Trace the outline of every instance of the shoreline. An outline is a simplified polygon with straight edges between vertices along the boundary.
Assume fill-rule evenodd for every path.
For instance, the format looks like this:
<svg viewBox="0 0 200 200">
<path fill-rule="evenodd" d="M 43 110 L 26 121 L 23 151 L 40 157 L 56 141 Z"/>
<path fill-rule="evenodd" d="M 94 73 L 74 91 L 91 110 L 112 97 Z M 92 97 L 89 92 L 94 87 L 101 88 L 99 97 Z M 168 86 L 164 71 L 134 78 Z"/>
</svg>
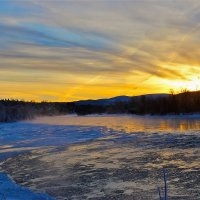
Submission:
<svg viewBox="0 0 200 200">
<path fill-rule="evenodd" d="M 33 200 L 39 199 L 42 200 L 55 200 L 54 198 L 44 193 L 38 193 L 34 192 L 30 189 L 19 184 L 13 181 L 13 179 L 3 171 L 0 171 L 0 198 L 3 199 L 9 199 L 26 200 L 26 199 Z"/>
<path fill-rule="evenodd" d="M 198 166 L 198 158 L 194 156 L 199 154 L 199 136 L 198 132 L 200 127 L 199 115 L 192 115 L 192 118 L 198 123 L 193 123 L 193 119 L 186 122 L 182 117 L 176 120 L 170 116 L 162 119 L 158 116 L 149 117 L 148 115 L 144 116 L 126 115 L 93 115 L 87 116 L 63 115 L 63 117 L 48 117 L 45 119 L 38 118 L 37 121 L 29 123 L 1 124 L 1 129 L 3 140 L 5 144 L 1 149 L 18 148 L 24 149 L 28 146 L 33 147 L 39 146 L 41 148 L 7 159 L 0 164 L 0 169 L 9 174 L 3 180 L 8 183 L 8 189 L 14 191 L 15 187 L 12 181 L 7 179 L 10 175 L 15 182 L 26 186 L 33 190 L 34 196 L 39 192 L 44 192 L 56 198 L 63 199 L 85 199 L 98 200 L 108 199 L 112 197 L 117 199 L 136 199 L 142 195 L 144 199 L 155 199 L 156 191 L 156 185 L 160 178 L 160 169 L 164 166 L 169 169 L 170 184 L 174 189 L 172 195 L 185 195 L 184 200 L 186 200 L 189 193 L 194 190 L 194 199 L 199 191 L 196 178 Z M 13 198 L 21 200 L 34 200 L 42 198 L 28 198 Z M 18 185 L 15 194 L 21 193 L 21 187 Z M 151 182 L 151 187 L 147 188 L 143 192 L 144 186 Z M 185 184 L 189 181 L 191 185 L 186 191 Z M 189 173 L 189 179 L 185 180 L 185 175 Z M 175 189 L 177 187 L 184 187 L 181 191 Z M 69 145 L 64 144 L 75 141 L 77 142 Z M 187 129 L 192 130 L 189 135 Z M 7 195 L 5 187 L 3 193 Z M 13 133 L 15 137 L 11 137 Z"/>
<path fill-rule="evenodd" d="M 110 114 L 106 113 L 98 114 L 93 114 L 79 115 L 75 113 L 71 114 L 59 115 L 51 115 L 35 116 L 34 118 L 30 119 L 16 121 L 4 122 L 0 122 L 0 124 L 18 123 L 21 122 L 31 122 L 39 118 L 54 117 L 74 116 L 79 117 L 121 117 L 125 116 L 134 117 L 138 117 L 138 118 L 142 117 L 147 118 L 145 117 L 154 118 L 158 118 L 169 119 L 173 118 L 180 119 L 200 119 L 200 113 L 191 113 L 187 114 L 183 113 L 179 114 L 167 114 L 163 115 L 153 114 L 136 114 L 122 113 Z"/>
</svg>

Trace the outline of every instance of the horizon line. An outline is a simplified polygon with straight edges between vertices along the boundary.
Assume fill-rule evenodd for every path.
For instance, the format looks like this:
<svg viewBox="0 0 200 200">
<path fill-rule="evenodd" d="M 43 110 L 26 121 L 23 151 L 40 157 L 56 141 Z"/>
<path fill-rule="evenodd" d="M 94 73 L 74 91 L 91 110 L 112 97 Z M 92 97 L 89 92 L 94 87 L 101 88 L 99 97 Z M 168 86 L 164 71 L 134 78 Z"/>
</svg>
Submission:
<svg viewBox="0 0 200 200">
<path fill-rule="evenodd" d="M 31 102 L 36 103 L 44 103 L 42 102 L 51 103 L 70 103 L 82 101 L 99 100 L 109 99 L 119 97 L 135 97 L 140 96 L 153 95 L 166 94 L 170 94 L 170 92 L 166 93 L 148 93 L 137 95 L 122 95 L 114 96 L 103 98 L 104 97 L 100 98 L 86 99 L 82 99 L 69 101 L 65 100 L 67 101 L 60 101 L 44 100 L 33 100 L 35 99 L 29 100 L 18 98 L 19 99 L 13 98 L 1 98 L 0 101 L 4 100 L 15 101 Z M 200 90 L 187 90 L 189 89 L 185 90 L 185 91 L 190 92 L 196 92 L 200 91 Z M 180 91 L 174 91 L 175 94 L 178 94 L 184 92 L 184 90 Z"/>
</svg>

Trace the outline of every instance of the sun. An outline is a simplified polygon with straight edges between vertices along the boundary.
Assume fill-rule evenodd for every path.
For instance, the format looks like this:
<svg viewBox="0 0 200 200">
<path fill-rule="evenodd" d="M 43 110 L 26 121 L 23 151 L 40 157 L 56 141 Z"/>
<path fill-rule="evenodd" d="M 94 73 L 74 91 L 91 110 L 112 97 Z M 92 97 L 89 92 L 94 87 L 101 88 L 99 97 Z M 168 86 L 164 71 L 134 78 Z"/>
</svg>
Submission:
<svg viewBox="0 0 200 200">
<path fill-rule="evenodd" d="M 176 91 L 180 91 L 185 89 L 191 91 L 196 91 L 200 89 L 200 79 L 196 77 L 192 77 L 187 80 L 172 81 L 170 84 L 171 88 L 172 88 Z"/>
<path fill-rule="evenodd" d="M 163 80 L 163 79 L 159 81 L 159 84 L 164 86 L 162 87 L 165 88 L 165 91 L 170 91 L 168 90 L 172 89 L 177 93 L 182 91 L 186 89 L 187 90 L 191 91 L 195 91 L 200 90 L 200 76 L 195 76 L 191 75 L 193 76 L 187 77 L 187 80 L 181 80 L 183 79 L 176 80 L 178 79 L 174 80 L 171 80 L 167 79 Z"/>
<path fill-rule="evenodd" d="M 200 77 L 199 76 L 197 77 L 191 77 L 191 79 L 190 80 L 192 81 L 189 81 L 186 83 L 186 87 L 185 88 L 191 91 L 195 91 L 200 90 Z"/>
</svg>

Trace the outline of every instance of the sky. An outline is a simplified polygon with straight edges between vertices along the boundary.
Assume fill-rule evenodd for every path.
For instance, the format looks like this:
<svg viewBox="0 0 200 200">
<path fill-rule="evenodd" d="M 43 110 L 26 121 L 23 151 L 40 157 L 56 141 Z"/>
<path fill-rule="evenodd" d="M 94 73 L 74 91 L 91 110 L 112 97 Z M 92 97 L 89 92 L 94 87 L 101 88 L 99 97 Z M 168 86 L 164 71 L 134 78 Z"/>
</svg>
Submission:
<svg viewBox="0 0 200 200">
<path fill-rule="evenodd" d="M 179 91 L 184 88 L 191 90 L 200 90 L 200 0 L 194 0 L 69 0 L 0 0 L 0 98 L 9 98 L 40 101 L 73 101 L 83 99 L 92 99 L 105 98 L 122 95 L 137 95 L 155 93 L 167 93 L 172 89 Z"/>
</svg>

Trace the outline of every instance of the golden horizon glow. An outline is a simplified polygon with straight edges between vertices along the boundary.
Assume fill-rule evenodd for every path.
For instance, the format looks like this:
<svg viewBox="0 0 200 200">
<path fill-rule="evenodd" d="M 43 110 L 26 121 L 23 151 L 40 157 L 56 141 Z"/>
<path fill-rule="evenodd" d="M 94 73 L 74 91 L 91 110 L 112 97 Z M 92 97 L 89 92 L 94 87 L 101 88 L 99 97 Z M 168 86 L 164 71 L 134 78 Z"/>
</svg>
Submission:
<svg viewBox="0 0 200 200">
<path fill-rule="evenodd" d="M 200 66 L 199 47 L 200 43 L 199 2 L 195 0 L 189 1 L 185 0 L 169 1 L 159 0 L 151 1 L 147 0 L 141 1 L 91 1 L 43 1 L 36 0 L 22 1 L 0 1 L 0 60 L 0 98 L 8 98 L 41 101 L 58 101 L 63 102 L 90 99 L 97 99 L 125 95 L 131 96 L 156 93 L 169 93 L 170 88 L 176 91 L 187 89 L 192 91 L 200 90 Z"/>
</svg>

